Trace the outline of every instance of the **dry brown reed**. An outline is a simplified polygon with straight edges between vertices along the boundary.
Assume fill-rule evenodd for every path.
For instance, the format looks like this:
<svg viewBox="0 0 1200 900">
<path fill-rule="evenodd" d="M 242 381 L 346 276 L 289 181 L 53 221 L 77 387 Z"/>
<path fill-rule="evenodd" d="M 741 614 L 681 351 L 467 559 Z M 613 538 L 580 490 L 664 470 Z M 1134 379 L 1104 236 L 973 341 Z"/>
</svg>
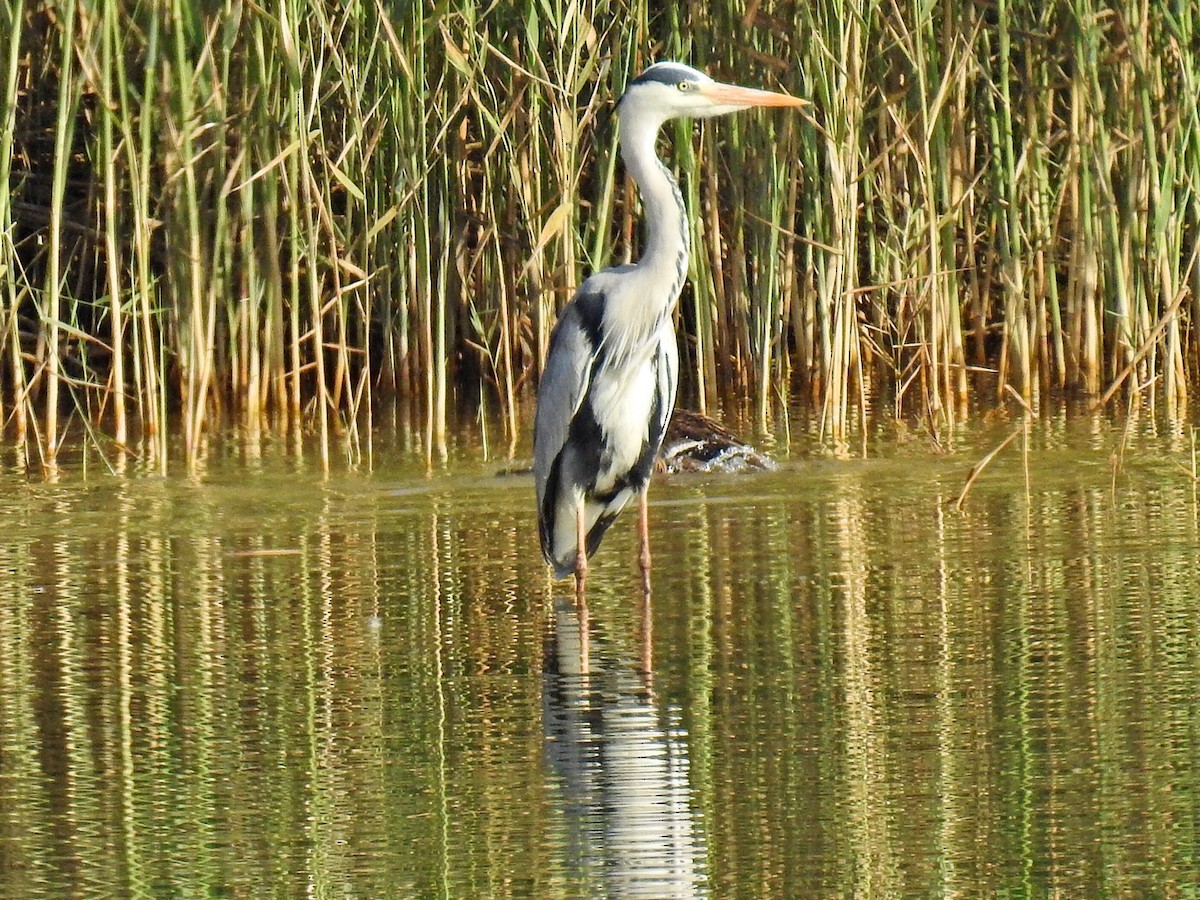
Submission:
<svg viewBox="0 0 1200 900">
<path fill-rule="evenodd" d="M 426 458 L 442 456 L 453 416 L 480 403 L 499 410 L 509 453 L 518 445 L 555 314 L 587 271 L 637 254 L 636 195 L 616 163 L 611 105 L 630 76 L 653 58 L 679 57 L 722 77 L 787 90 L 816 101 L 811 120 L 759 115 L 675 128 L 663 147 L 694 209 L 694 267 L 680 310 L 685 401 L 707 410 L 743 403 L 764 428 L 783 403 L 812 402 L 833 446 L 845 446 L 870 402 L 923 419 L 936 434 L 1014 389 L 1029 402 L 1064 391 L 1100 397 L 1114 382 L 1181 417 L 1199 362 L 1200 271 L 1194 262 L 1200 223 L 1199 15 L 1189 4 L 1007 1 L 913 5 L 854 0 L 658 4 L 643 0 L 483 4 L 468 0 L 430 4 L 194 4 L 0 2 L 0 125 L 0 245 L 0 421 L 5 439 L 52 468 L 63 440 L 82 434 L 104 450 L 134 451 L 165 470 L 174 434 L 192 464 L 214 430 L 233 425 L 252 441 L 271 431 L 353 465 L 369 454 L 372 411 L 398 397 L 420 410 Z"/>
</svg>

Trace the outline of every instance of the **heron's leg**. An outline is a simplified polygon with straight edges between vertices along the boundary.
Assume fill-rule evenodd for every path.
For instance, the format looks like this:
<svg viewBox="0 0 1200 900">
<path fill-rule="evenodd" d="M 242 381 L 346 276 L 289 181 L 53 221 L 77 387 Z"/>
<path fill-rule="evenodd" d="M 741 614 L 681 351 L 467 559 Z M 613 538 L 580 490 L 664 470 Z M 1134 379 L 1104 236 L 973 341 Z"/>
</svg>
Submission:
<svg viewBox="0 0 1200 900">
<path fill-rule="evenodd" d="M 582 609 L 586 604 L 585 589 L 587 576 L 586 527 L 584 513 L 584 506 L 581 501 L 576 508 L 577 547 L 575 565 L 576 597 L 577 605 Z"/>
<path fill-rule="evenodd" d="M 639 532 L 639 544 L 640 548 L 639 561 L 642 577 L 644 595 L 648 597 L 651 592 L 650 572 L 651 568 L 651 557 L 649 543 L 649 530 L 647 500 L 648 486 L 643 486 L 639 494 L 638 526 Z"/>
</svg>

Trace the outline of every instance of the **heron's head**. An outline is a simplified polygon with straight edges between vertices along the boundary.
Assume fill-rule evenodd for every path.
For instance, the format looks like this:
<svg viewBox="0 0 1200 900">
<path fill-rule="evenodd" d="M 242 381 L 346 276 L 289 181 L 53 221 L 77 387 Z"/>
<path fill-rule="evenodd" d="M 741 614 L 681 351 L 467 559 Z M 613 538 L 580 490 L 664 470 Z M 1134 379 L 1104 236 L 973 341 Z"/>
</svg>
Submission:
<svg viewBox="0 0 1200 900">
<path fill-rule="evenodd" d="M 622 117 L 635 114 L 662 122 L 677 117 L 703 118 L 721 115 L 753 107 L 800 107 L 809 105 L 808 101 L 784 94 L 721 83 L 695 69 L 677 62 L 659 62 L 652 65 L 629 84 L 618 105 L 618 112 Z"/>
</svg>

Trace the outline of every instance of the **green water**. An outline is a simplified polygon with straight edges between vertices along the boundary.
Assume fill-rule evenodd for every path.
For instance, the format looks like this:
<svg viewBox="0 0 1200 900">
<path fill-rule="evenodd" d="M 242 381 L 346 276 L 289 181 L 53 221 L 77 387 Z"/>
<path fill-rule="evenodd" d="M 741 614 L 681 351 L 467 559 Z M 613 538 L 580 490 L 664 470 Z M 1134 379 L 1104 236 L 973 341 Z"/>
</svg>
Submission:
<svg viewBox="0 0 1200 900">
<path fill-rule="evenodd" d="M 863 459 L 820 456 L 802 435 L 774 474 L 659 478 L 651 506 L 656 589 L 648 624 L 639 597 L 632 515 L 614 527 L 592 569 L 588 627 L 589 676 L 579 675 L 579 623 L 566 585 L 550 582 L 537 553 L 529 477 L 503 477 L 470 446 L 427 476 L 420 454 L 377 440 L 374 470 L 320 477 L 312 465 L 280 453 L 249 463 L 231 451 L 193 478 L 71 469 L 55 485 L 14 472 L 0 476 L 0 896 L 617 896 L 1186 895 L 1200 884 L 1200 526 L 1188 432 L 1054 419 L 1034 427 L 1026 463 L 1018 439 L 977 480 L 961 513 L 953 505 L 969 469 L 1008 429 L 964 433 L 941 455 L 924 438 L 872 440 Z"/>
</svg>

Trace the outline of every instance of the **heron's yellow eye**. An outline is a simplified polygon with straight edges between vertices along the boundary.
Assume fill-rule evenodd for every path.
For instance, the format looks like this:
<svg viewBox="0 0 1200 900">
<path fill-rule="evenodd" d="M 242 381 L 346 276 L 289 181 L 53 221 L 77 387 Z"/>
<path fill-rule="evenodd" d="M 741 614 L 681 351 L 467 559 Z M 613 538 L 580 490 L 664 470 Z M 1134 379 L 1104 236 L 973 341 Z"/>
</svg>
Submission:
<svg viewBox="0 0 1200 900">
<path fill-rule="evenodd" d="M 686 81 L 682 81 L 677 84 L 678 89 L 682 92 L 686 92 L 692 89 L 692 85 L 691 82 Z"/>
</svg>

